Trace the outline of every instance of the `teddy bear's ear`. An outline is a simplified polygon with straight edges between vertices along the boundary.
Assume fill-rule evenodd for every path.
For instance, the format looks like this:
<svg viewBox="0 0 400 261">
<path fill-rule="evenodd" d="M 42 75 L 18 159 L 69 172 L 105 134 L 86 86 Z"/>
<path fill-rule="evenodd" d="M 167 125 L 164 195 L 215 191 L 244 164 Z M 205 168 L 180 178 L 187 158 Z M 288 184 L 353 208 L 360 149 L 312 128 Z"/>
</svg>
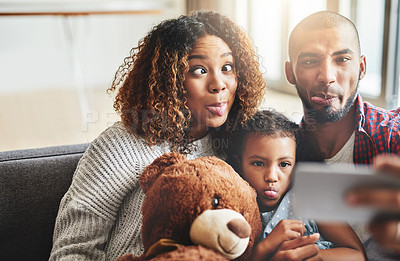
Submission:
<svg viewBox="0 0 400 261">
<path fill-rule="evenodd" d="M 166 167 L 170 166 L 179 162 L 182 162 L 187 160 L 186 156 L 180 153 L 166 153 L 161 156 L 157 158 L 148 166 L 145 169 L 141 175 L 139 181 L 139 183 L 142 188 L 144 193 L 146 193 L 151 186 L 158 177 L 164 170 Z"/>
</svg>

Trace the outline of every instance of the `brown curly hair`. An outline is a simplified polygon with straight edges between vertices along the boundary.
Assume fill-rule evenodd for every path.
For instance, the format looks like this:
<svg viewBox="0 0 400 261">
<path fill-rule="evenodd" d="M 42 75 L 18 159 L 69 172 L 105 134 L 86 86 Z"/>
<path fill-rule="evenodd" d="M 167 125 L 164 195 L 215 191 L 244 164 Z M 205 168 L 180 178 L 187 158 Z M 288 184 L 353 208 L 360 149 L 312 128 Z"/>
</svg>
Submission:
<svg viewBox="0 0 400 261">
<path fill-rule="evenodd" d="M 242 123 L 255 113 L 265 93 L 265 82 L 259 69 L 259 60 L 246 33 L 228 18 L 214 11 L 199 11 L 174 19 L 166 20 L 157 25 L 140 41 L 138 46 L 131 49 L 130 55 L 124 59 L 124 63 L 120 66 L 115 75 L 112 85 L 107 91 L 111 92 L 119 88 L 114 104 L 114 108 L 121 116 L 122 121 L 127 129 L 143 137 L 150 146 L 159 144 L 165 141 L 171 144 L 172 149 L 186 152 L 190 151 L 189 144 L 192 140 L 188 133 L 190 128 L 191 114 L 185 99 L 184 76 L 188 69 L 188 56 L 197 40 L 204 35 L 214 35 L 222 39 L 231 48 L 234 58 L 238 83 L 235 100 L 226 123 L 218 129 L 212 129 L 214 136 L 225 137 L 233 124 Z"/>
</svg>

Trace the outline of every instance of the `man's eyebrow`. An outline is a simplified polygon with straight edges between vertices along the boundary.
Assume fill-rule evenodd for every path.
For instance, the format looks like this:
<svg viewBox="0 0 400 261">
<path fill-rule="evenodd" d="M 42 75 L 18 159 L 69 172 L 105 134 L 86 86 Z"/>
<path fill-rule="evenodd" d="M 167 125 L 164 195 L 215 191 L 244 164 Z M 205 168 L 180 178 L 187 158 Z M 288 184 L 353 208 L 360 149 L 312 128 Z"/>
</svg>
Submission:
<svg viewBox="0 0 400 261">
<path fill-rule="evenodd" d="M 354 53 L 351 49 L 347 48 L 348 49 L 341 50 L 333 53 L 333 56 L 347 54 L 352 54 Z"/>
<path fill-rule="evenodd" d="M 203 55 L 190 55 L 188 58 L 188 60 L 193 59 L 207 59 L 207 56 Z M 222 57 L 233 56 L 232 52 L 228 52 L 221 54 L 220 57 Z"/>
<path fill-rule="evenodd" d="M 299 54 L 298 59 L 299 59 L 306 57 L 318 57 L 318 54 L 310 52 L 303 52 Z"/>
</svg>

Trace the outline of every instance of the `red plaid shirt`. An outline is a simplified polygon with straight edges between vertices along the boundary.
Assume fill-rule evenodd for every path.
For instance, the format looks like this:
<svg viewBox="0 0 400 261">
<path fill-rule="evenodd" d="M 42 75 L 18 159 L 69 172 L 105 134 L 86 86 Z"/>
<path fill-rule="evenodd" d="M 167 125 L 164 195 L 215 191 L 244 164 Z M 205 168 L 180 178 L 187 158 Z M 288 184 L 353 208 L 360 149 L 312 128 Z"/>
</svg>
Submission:
<svg viewBox="0 0 400 261">
<path fill-rule="evenodd" d="M 356 110 L 355 140 L 353 158 L 355 164 L 370 164 L 375 156 L 383 153 L 400 154 L 400 108 L 390 111 L 374 106 L 367 102 L 363 102 L 361 96 L 358 95 L 355 102 Z"/>
<path fill-rule="evenodd" d="M 377 107 L 367 102 L 364 102 L 359 94 L 355 101 L 356 117 L 355 136 L 353 158 L 353 162 L 356 164 L 371 164 L 376 155 L 385 153 L 400 154 L 400 115 L 399 117 L 400 108 L 390 111 Z M 309 155 L 314 155 L 316 152 L 311 149 L 313 146 L 306 145 L 300 149 L 301 153 Z M 302 160 L 311 161 L 321 161 L 320 155 L 314 158 L 306 157 Z M 300 124 L 304 136 L 306 125 L 303 118 Z M 306 138 L 302 136 L 304 140 L 304 144 L 310 144 L 310 137 Z"/>
</svg>

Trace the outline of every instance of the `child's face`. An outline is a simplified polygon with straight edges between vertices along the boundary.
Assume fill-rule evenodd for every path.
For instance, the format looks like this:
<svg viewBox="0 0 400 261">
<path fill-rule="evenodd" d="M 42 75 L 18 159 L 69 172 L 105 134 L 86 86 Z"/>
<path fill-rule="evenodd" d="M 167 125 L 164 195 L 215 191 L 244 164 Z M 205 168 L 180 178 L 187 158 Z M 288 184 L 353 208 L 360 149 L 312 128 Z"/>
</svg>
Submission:
<svg viewBox="0 0 400 261">
<path fill-rule="evenodd" d="M 285 137 L 279 137 L 259 136 L 247 135 L 243 149 L 242 155 L 240 162 L 241 174 L 257 192 L 260 210 L 264 212 L 273 210 L 277 205 L 288 190 L 290 183 L 292 171 L 294 167 L 296 154 L 296 143 L 293 138 Z"/>
</svg>

